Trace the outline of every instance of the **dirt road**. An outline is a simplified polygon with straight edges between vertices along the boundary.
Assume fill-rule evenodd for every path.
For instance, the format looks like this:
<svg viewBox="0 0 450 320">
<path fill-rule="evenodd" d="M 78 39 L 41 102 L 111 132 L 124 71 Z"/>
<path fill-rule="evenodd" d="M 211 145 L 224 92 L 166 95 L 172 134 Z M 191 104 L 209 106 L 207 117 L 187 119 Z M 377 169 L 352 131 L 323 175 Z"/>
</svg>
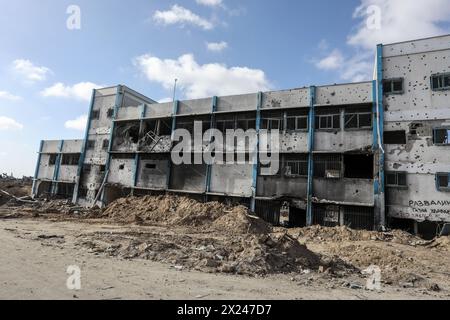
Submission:
<svg viewBox="0 0 450 320">
<path fill-rule="evenodd" d="M 341 279 L 336 279 L 314 273 L 298 275 L 274 275 L 261 278 L 190 271 L 165 264 L 138 259 L 130 260 L 107 256 L 80 245 L 80 237 L 84 239 L 92 234 L 129 232 L 132 228 L 141 231 L 148 227 L 126 226 L 97 223 L 87 223 L 71 221 L 59 222 L 41 219 L 8 219 L 0 221 L 0 299 L 194 299 L 345 299 L 450 299 L 449 291 L 434 292 L 417 288 L 404 288 L 384 286 L 381 292 L 373 292 L 360 288 L 364 285 L 360 277 Z M 81 291 L 72 291 L 67 289 L 66 282 L 69 276 L 66 272 L 67 266 L 78 265 L 81 270 Z"/>
</svg>

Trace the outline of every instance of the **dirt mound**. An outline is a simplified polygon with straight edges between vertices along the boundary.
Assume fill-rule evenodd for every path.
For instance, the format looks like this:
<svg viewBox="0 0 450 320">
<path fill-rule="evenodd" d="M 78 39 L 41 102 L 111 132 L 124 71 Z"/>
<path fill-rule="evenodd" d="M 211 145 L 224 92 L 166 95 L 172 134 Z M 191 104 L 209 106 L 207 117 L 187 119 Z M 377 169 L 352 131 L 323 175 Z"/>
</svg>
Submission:
<svg viewBox="0 0 450 320">
<path fill-rule="evenodd" d="M 31 192 L 31 188 L 32 182 L 26 179 L 0 178 L 0 190 L 5 191 L 11 195 L 19 198 L 23 197 L 30 196 Z M 11 197 L 1 192 L 0 193 L 0 205 L 3 205 L 10 201 Z"/>
<path fill-rule="evenodd" d="M 408 233 L 400 230 L 395 230 L 388 232 L 380 232 L 361 230 L 354 230 L 344 226 L 338 227 L 331 227 L 313 226 L 308 228 L 296 229 L 299 238 L 305 241 L 322 242 L 333 242 L 356 241 L 379 241 L 410 245 L 415 245 L 423 242 L 423 240 Z"/>
<path fill-rule="evenodd" d="M 167 196 L 156 196 L 134 197 L 119 199 L 108 206 L 108 208 L 103 212 L 102 217 L 111 219 L 116 222 L 125 223 L 136 223 L 141 225 L 184 226 L 195 227 L 198 229 L 209 229 L 231 233 L 266 233 L 270 231 L 270 225 L 258 218 L 250 216 L 247 208 L 242 206 L 232 207 L 216 202 L 203 203 L 186 197 L 165 195 Z"/>
</svg>

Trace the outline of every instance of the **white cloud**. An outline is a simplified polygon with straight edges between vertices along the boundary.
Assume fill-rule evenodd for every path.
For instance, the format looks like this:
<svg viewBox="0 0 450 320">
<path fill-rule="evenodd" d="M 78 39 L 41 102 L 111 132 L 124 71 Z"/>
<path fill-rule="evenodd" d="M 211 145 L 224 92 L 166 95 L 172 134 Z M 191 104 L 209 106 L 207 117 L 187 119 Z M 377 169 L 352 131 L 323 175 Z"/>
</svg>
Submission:
<svg viewBox="0 0 450 320">
<path fill-rule="evenodd" d="M 350 52 L 346 57 L 342 53 L 342 49 L 334 49 L 326 58 L 319 62 L 315 61 L 316 67 L 322 70 L 330 70 L 339 72 L 341 79 L 348 81 L 358 81 L 371 80 L 373 73 L 375 48 L 378 43 L 385 44 L 447 34 L 450 30 L 444 28 L 442 23 L 450 23 L 450 0 L 413 1 L 409 0 L 361 0 L 360 4 L 354 11 L 353 19 L 359 20 L 354 29 L 348 36 L 347 43 Z M 324 49 L 326 48 L 321 41 L 319 48 Z M 337 61 L 342 61 L 339 67 Z"/>
<path fill-rule="evenodd" d="M 223 0 L 196 0 L 196 1 L 198 4 L 213 7 L 222 5 Z"/>
<path fill-rule="evenodd" d="M 216 52 L 220 52 L 228 48 L 228 43 L 224 41 L 216 43 L 215 42 L 207 43 L 207 49 L 210 51 Z"/>
<path fill-rule="evenodd" d="M 171 25 L 178 24 L 182 25 L 189 24 L 194 25 L 200 27 L 205 30 L 210 30 L 214 28 L 213 23 L 202 17 L 183 7 L 178 5 L 173 5 L 170 10 L 164 11 L 159 11 L 159 10 L 154 13 L 153 18 L 155 21 L 164 25 Z"/>
<path fill-rule="evenodd" d="M 23 125 L 14 120 L 14 119 L 3 116 L 0 116 L 0 130 L 4 131 L 11 130 L 21 130 L 23 129 Z"/>
<path fill-rule="evenodd" d="M 92 94 L 92 90 L 100 88 L 106 86 L 102 85 L 98 85 L 94 83 L 90 82 L 81 82 L 72 86 L 66 85 L 62 83 L 57 83 L 50 87 L 45 89 L 40 94 L 45 97 L 54 97 L 71 98 L 84 101 L 90 101 Z"/>
<path fill-rule="evenodd" d="M 173 100 L 173 98 L 165 97 L 167 98 L 163 98 L 159 100 L 158 99 L 158 103 L 165 103 L 172 102 Z"/>
<path fill-rule="evenodd" d="M 83 131 L 86 129 L 86 125 L 88 120 L 88 116 L 87 115 L 83 115 L 73 120 L 66 121 L 65 123 L 65 127 L 68 129 L 76 130 L 79 131 Z"/>
<path fill-rule="evenodd" d="M 446 22 L 450 22 L 450 0 L 432 0 L 422 1 L 400 0 L 361 0 L 361 4 L 355 9 L 354 18 L 361 20 L 356 29 L 348 38 L 348 43 L 353 46 L 357 46 L 372 50 L 377 43 L 390 43 L 446 34 L 449 30 L 442 27 L 439 23 Z M 371 22 L 374 12 L 370 6 L 377 6 L 380 10 L 380 28 L 368 28 L 367 21 Z"/>
<path fill-rule="evenodd" d="M 344 58 L 340 50 L 336 49 L 335 49 L 326 57 L 316 63 L 316 67 L 322 70 L 335 70 L 340 68 L 344 62 Z"/>
<path fill-rule="evenodd" d="M 23 99 L 19 96 L 14 95 L 6 91 L 0 91 L 0 99 L 3 99 L 11 101 L 18 101 Z"/>
<path fill-rule="evenodd" d="M 167 59 L 163 59 L 147 54 L 136 58 L 134 64 L 144 73 L 148 80 L 159 83 L 165 88 L 169 89 L 173 88 L 174 79 L 178 78 L 180 87 L 184 92 L 186 97 L 190 99 L 206 97 L 217 95 L 229 95 L 241 93 L 248 93 L 269 90 L 270 84 L 263 70 L 251 69 L 247 67 L 228 67 L 224 64 L 214 63 L 201 65 L 196 62 L 193 54 L 187 54 L 180 56 L 177 60 Z"/>
<path fill-rule="evenodd" d="M 28 82 L 32 83 L 46 80 L 47 76 L 51 71 L 49 68 L 42 66 L 39 67 L 34 65 L 30 60 L 20 59 L 16 59 L 18 60 L 13 61 L 13 72 L 18 75 L 24 78 Z"/>
</svg>

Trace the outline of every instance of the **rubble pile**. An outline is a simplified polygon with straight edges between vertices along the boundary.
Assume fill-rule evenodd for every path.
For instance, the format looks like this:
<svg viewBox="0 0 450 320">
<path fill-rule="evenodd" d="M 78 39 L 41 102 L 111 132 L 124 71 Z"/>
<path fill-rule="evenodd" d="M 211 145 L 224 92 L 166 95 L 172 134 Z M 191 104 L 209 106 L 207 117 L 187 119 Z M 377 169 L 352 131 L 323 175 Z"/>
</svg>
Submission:
<svg viewBox="0 0 450 320">
<path fill-rule="evenodd" d="M 356 270 L 338 259 L 326 259 L 310 250 L 285 232 L 272 233 L 272 226 L 256 217 L 249 215 L 248 209 L 242 206 L 230 206 L 216 202 L 204 203 L 180 196 L 148 196 L 140 198 L 132 197 L 117 200 L 104 210 L 102 218 L 125 224 L 133 223 L 142 226 L 154 226 L 159 232 L 154 232 L 130 233 L 98 233 L 93 237 L 79 239 L 79 245 L 92 251 L 126 259 L 139 258 L 168 263 L 180 269 L 185 268 L 211 272 L 233 273 L 253 276 L 269 274 L 299 272 L 306 270 L 316 271 L 320 268 L 331 273 L 347 272 Z"/>
<path fill-rule="evenodd" d="M 164 195 L 166 196 L 160 196 L 131 197 L 119 199 L 109 205 L 107 209 L 103 212 L 102 217 L 106 218 L 122 223 L 136 223 L 140 225 L 181 226 L 195 227 L 199 230 L 214 230 L 229 233 L 267 233 L 271 231 L 270 225 L 258 218 L 250 215 L 247 208 L 243 206 L 230 206 L 217 202 L 213 202 L 203 203 L 186 197 Z"/>
<path fill-rule="evenodd" d="M 22 198 L 29 197 L 31 193 L 32 179 L 27 177 L 23 177 L 22 179 L 18 179 L 11 176 L 4 174 L 0 174 L 0 205 L 4 205 L 13 197 Z"/>
<path fill-rule="evenodd" d="M 220 238 L 214 237 L 208 237 L 186 236 L 175 230 L 172 235 L 158 233 L 148 234 L 124 234 L 98 233 L 93 237 L 79 239 L 78 244 L 94 253 L 106 254 L 124 259 L 144 259 L 166 263 L 177 269 L 193 269 L 205 272 L 231 273 L 252 276 L 283 273 L 300 273 L 311 270 L 316 271 L 320 268 L 336 274 L 347 271 L 351 269 L 341 261 L 324 260 L 321 256 L 311 251 L 287 234 L 247 235 L 225 236 Z"/>
<path fill-rule="evenodd" d="M 292 230 L 291 233 L 295 233 L 299 240 L 311 242 L 332 242 L 355 241 L 374 241 L 389 242 L 408 245 L 420 245 L 424 243 L 422 239 L 404 231 L 398 230 L 394 230 L 386 232 L 381 232 L 362 230 L 354 230 L 344 226 L 332 227 L 313 226 L 305 228 Z"/>
</svg>

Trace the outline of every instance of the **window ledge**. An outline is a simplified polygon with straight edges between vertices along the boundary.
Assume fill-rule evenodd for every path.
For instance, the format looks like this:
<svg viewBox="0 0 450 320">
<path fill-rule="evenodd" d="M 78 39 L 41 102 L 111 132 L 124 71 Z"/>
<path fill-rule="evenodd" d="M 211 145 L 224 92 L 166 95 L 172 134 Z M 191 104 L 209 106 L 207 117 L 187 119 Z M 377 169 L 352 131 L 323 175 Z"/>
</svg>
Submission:
<svg viewBox="0 0 450 320">
<path fill-rule="evenodd" d="M 410 188 L 407 186 L 398 186 L 390 185 L 386 185 L 387 188 L 398 189 L 403 190 L 407 190 Z"/>
</svg>

